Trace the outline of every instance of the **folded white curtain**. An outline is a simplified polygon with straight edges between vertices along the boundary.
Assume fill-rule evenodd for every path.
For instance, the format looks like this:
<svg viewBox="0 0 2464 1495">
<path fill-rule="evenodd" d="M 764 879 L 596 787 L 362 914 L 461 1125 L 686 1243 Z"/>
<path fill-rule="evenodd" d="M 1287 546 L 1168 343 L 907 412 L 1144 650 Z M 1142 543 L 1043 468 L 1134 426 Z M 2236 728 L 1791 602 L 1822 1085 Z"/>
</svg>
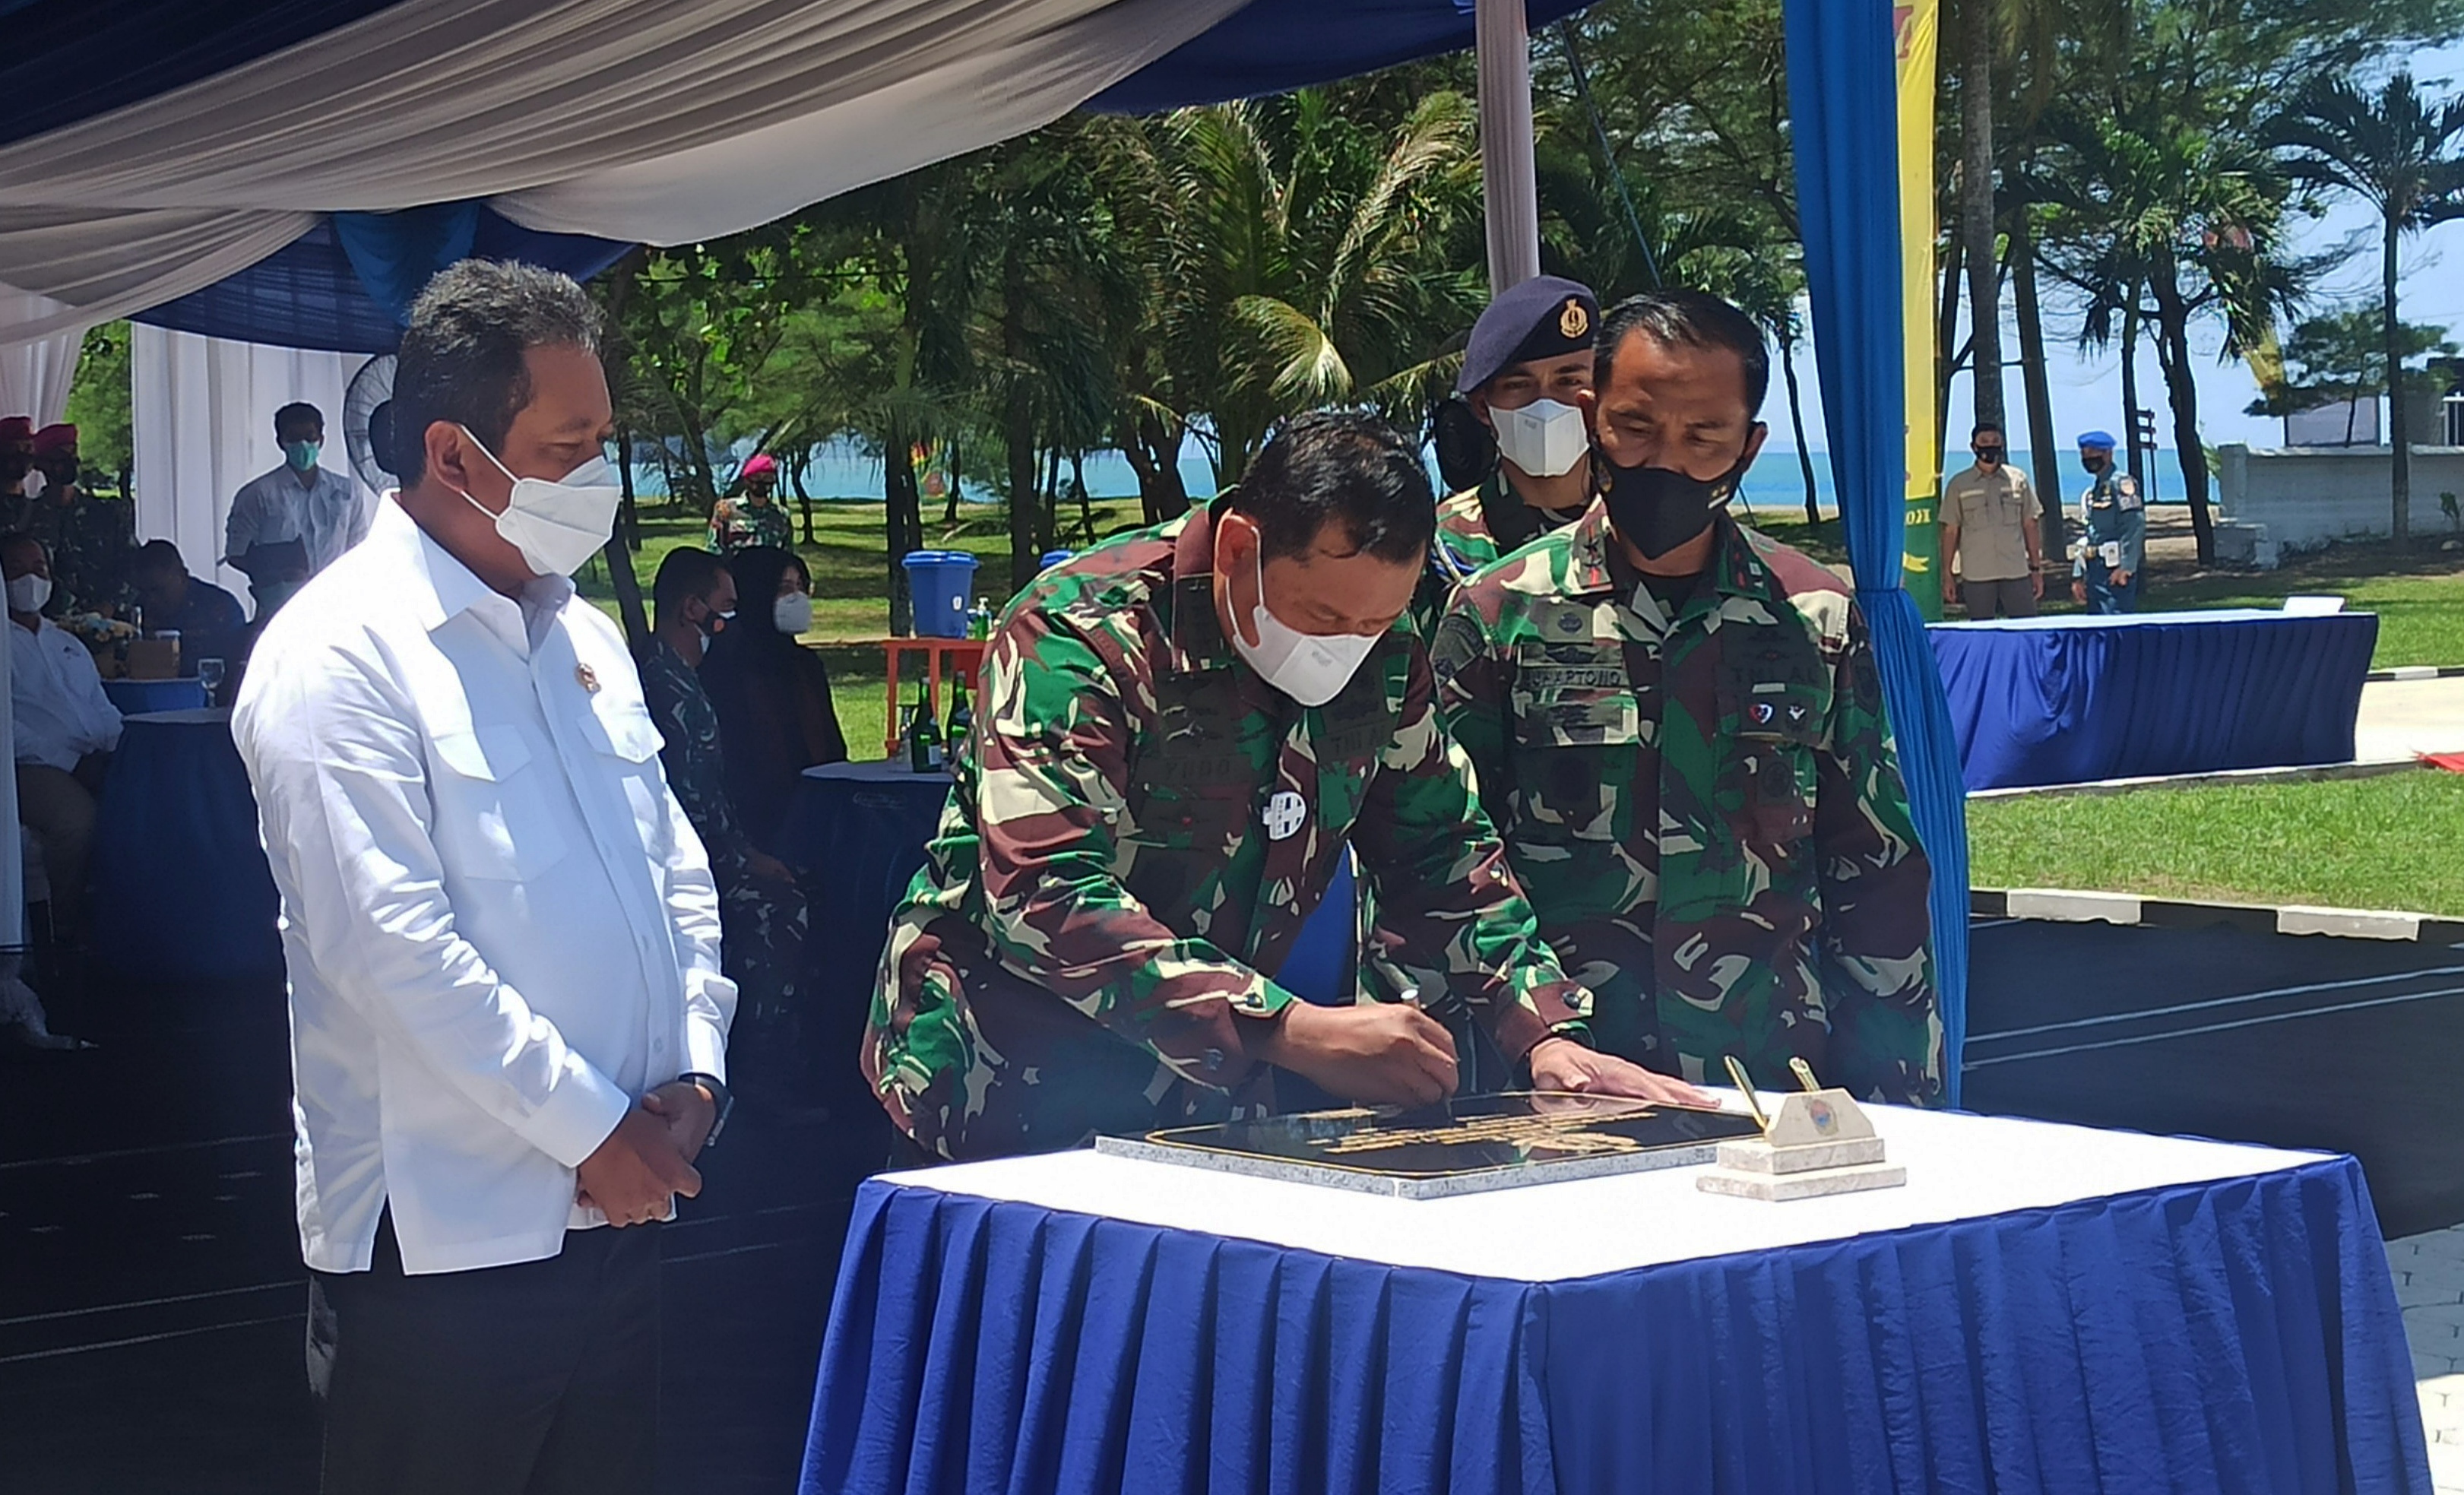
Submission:
<svg viewBox="0 0 2464 1495">
<path fill-rule="evenodd" d="M 320 213 L 482 198 L 525 227 L 662 244 L 688 243 L 751 227 L 815 201 L 1038 127 L 1216 23 L 1245 0 L 410 0 L 237 68 L 20 143 L 0 161 L 0 286 L 56 300 L 63 310 L 13 320 L 0 304 L 0 343 L 142 310 L 211 283 L 297 238 Z"/>
</svg>

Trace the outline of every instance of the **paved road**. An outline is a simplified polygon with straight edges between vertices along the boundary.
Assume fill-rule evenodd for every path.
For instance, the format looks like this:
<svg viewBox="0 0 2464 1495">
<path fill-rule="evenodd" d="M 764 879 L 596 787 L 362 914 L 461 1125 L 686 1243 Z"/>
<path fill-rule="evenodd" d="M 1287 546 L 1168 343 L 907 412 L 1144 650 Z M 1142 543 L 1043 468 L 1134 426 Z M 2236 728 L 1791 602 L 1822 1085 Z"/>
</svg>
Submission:
<svg viewBox="0 0 2464 1495">
<path fill-rule="evenodd" d="M 2464 1116 L 2433 1100 L 2452 1090 L 2464 1043 L 2464 949 L 2387 941 L 2075 924 L 1995 922 L 1975 927 L 1965 1103 L 1974 1110 L 2356 1154 L 2364 1162 L 2387 1235 L 2392 1238 L 2464 1221 Z"/>
</svg>

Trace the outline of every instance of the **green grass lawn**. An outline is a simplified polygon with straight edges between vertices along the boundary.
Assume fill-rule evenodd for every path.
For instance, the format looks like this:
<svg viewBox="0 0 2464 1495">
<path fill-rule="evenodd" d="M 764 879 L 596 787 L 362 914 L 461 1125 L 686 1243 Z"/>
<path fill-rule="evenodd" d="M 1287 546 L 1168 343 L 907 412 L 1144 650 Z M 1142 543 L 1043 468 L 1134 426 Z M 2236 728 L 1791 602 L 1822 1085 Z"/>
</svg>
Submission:
<svg viewBox="0 0 2464 1495">
<path fill-rule="evenodd" d="M 2289 594 L 2343 595 L 2350 608 L 2379 614 L 2380 632 L 2373 660 L 2374 668 L 2464 665 L 2464 553 L 2443 552 L 2432 539 L 2400 551 L 2389 542 L 2341 544 L 2293 560 L 2277 571 L 2262 573 L 2216 572 L 2176 581 L 2153 574 L 2146 605 L 2152 609 L 2235 607 L 2277 608 Z"/>
<path fill-rule="evenodd" d="M 1973 800 L 1969 804 L 1971 883 L 1979 887 L 2109 890 L 2185 900 L 2404 910 L 2464 917 L 2464 777 L 2425 769 L 2367 779 L 2140 790 L 2121 794 Z"/>
</svg>

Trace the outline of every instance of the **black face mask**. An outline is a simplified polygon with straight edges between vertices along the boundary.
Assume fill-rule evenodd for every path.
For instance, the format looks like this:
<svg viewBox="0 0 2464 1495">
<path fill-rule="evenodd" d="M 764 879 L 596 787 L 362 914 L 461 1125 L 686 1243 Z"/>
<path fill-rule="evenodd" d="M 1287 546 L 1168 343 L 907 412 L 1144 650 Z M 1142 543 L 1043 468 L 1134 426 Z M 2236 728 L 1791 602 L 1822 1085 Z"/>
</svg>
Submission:
<svg viewBox="0 0 2464 1495">
<path fill-rule="evenodd" d="M 2006 458 L 2006 449 L 1999 447 L 1981 447 L 1976 450 L 1975 455 L 1980 463 L 1987 466 L 1999 466 Z"/>
<path fill-rule="evenodd" d="M 1713 514 L 1732 497 L 1746 465 L 1743 459 L 1717 479 L 1702 480 L 1677 471 L 1654 467 L 1617 468 L 1595 451 L 1595 480 L 1604 492 L 1609 517 L 1618 535 L 1650 560 L 1658 560 L 1700 536 L 1709 526 Z"/>
<path fill-rule="evenodd" d="M 2098 455 L 2081 455 L 2081 466 L 2084 471 L 2092 474 L 2101 474 L 2110 463 L 2110 456 L 2100 454 Z"/>
</svg>

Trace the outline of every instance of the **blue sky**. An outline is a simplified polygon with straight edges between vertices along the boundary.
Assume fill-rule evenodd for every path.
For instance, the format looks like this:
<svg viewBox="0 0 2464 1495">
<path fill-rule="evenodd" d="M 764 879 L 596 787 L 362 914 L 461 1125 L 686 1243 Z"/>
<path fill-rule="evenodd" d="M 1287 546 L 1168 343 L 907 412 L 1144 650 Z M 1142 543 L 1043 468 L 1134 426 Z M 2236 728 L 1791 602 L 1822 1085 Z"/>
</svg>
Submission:
<svg viewBox="0 0 2464 1495">
<path fill-rule="evenodd" d="M 2056 425 L 2065 438 L 2086 429 L 2123 429 L 2119 353 L 2085 355 L 2077 350 L 2079 317 L 2056 300 L 2048 305 L 2049 377 Z M 2455 341 L 2464 341 L 2464 221 L 2410 237 L 2405 244 L 2401 294 L 2403 315 L 2411 322 L 2448 326 Z M 2210 445 L 2236 442 L 2272 446 L 2281 441 L 2281 422 L 2241 413 L 2257 395 L 2256 385 L 2242 363 L 2218 363 L 2219 330 L 2210 325 L 2194 332 L 2203 434 Z M 2352 243 L 2359 252 L 2321 286 L 2318 310 L 2376 302 L 2379 260 L 2376 217 L 2358 204 L 2341 201 L 2325 218 L 2301 221 L 2295 244 L 2299 253 L 2318 253 Z M 2424 50 L 2412 58 L 2413 73 L 2440 98 L 2464 85 L 2464 46 Z M 2157 410 L 2162 445 L 2171 446 L 2170 414 L 2162 403 L 2163 382 L 2151 350 L 2142 343 L 2139 373 L 2142 403 Z M 1808 445 L 1819 451 L 1824 445 L 1812 357 L 1801 349 L 1798 370 L 1807 393 Z M 1973 384 L 1965 372 L 1955 379 L 1951 393 L 1950 430 L 1964 436 L 1973 406 Z M 2013 445 L 2026 445 L 2023 391 L 2016 365 L 2006 367 L 2006 404 L 2014 425 Z M 1792 446 L 1784 407 L 1775 401 L 1769 412 L 1773 449 Z M 2005 296 L 2005 358 L 2015 358 L 2016 340 Z"/>
</svg>

